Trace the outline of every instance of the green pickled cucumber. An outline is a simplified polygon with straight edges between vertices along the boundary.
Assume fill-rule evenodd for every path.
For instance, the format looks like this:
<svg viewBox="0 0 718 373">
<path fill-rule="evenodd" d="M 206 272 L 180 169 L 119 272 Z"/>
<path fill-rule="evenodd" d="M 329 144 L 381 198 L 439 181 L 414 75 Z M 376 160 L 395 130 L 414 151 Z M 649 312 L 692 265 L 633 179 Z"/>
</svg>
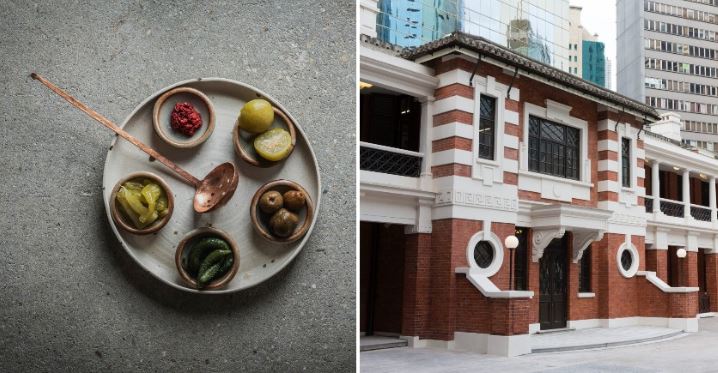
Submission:
<svg viewBox="0 0 718 373">
<path fill-rule="evenodd" d="M 213 251 L 208 255 L 204 259 L 201 264 L 198 271 L 198 277 L 203 276 L 206 271 L 215 264 L 220 263 L 221 267 L 221 261 L 226 257 L 232 254 L 231 250 L 218 249 Z"/>
<path fill-rule="evenodd" d="M 198 279 L 198 284 L 200 284 L 200 287 L 204 287 L 208 283 L 212 281 L 225 275 L 232 266 L 233 262 L 233 255 L 229 255 L 224 258 L 224 260 L 216 263 L 208 268 L 205 272 L 201 273 Z"/>
<path fill-rule="evenodd" d="M 223 263 L 216 263 L 210 267 L 199 276 L 197 280 L 198 285 L 200 288 L 206 286 L 210 282 L 216 277 L 219 270 Z"/>
<path fill-rule="evenodd" d="M 203 259 L 211 252 L 219 249 L 230 250 L 229 246 L 225 241 L 220 238 L 214 237 L 206 237 L 199 240 L 193 245 L 189 254 L 188 265 L 185 269 L 194 274 L 197 274 Z"/>
<path fill-rule="evenodd" d="M 217 274 L 218 277 L 223 275 L 232 267 L 233 261 L 233 256 L 231 255 L 224 259 L 224 260 Z"/>
</svg>

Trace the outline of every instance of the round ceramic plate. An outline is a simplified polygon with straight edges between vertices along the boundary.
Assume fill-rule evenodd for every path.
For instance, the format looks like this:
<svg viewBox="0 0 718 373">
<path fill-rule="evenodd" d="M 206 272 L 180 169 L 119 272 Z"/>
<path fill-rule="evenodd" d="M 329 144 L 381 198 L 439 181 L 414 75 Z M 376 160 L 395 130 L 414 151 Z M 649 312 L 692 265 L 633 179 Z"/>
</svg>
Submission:
<svg viewBox="0 0 718 373">
<path fill-rule="evenodd" d="M 315 156 L 300 125 L 297 125 L 297 140 L 295 150 L 284 162 L 268 169 L 251 166 L 240 159 L 233 148 L 232 133 L 236 118 L 245 102 L 258 97 L 263 97 L 292 117 L 276 100 L 251 86 L 231 80 L 216 78 L 202 78 L 176 83 L 157 92 L 140 103 L 121 125 L 124 129 L 178 164 L 200 180 L 216 166 L 230 160 L 239 168 L 239 182 L 236 192 L 227 204 L 209 213 L 197 214 L 193 209 L 194 188 L 187 184 L 157 161 L 150 160 L 146 154 L 122 138 L 115 138 L 107 154 L 103 179 L 104 201 L 109 221 L 115 234 L 128 254 L 143 268 L 160 280 L 176 288 L 190 292 L 198 292 L 183 283 L 174 264 L 175 248 L 185 234 L 198 227 L 211 226 L 225 231 L 233 237 L 238 244 L 240 255 L 239 272 L 225 288 L 201 293 L 222 293 L 238 291 L 261 283 L 280 271 L 298 254 L 309 238 L 318 215 L 321 193 L 319 170 Z M 110 216 L 109 199 L 113 186 L 124 176 L 135 171 L 150 171 L 162 177 L 169 185 L 175 197 L 175 208 L 169 223 L 157 233 L 144 236 L 133 235 L 117 228 Z M 307 190 L 315 204 L 314 220 L 303 239 L 288 244 L 272 243 L 259 236 L 252 227 L 249 209 L 254 192 L 265 183 L 277 179 L 287 179 L 297 182 Z M 154 132 L 152 118 L 154 102 L 162 93 L 179 86 L 188 86 L 199 90 L 208 96 L 214 105 L 216 113 L 215 129 L 207 141 L 197 147 L 189 149 L 175 148 L 163 142 Z"/>
</svg>

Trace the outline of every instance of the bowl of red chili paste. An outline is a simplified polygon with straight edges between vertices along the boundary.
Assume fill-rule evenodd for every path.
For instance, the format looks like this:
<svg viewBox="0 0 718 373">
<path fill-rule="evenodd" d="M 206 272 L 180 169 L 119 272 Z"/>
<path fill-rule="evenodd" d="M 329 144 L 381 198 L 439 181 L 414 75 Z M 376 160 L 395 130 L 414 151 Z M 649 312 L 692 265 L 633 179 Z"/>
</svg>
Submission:
<svg viewBox="0 0 718 373">
<path fill-rule="evenodd" d="M 206 141 L 213 131 L 215 122 L 215 111 L 212 103 L 206 95 L 196 89 L 188 87 L 179 87 L 163 93 L 155 103 L 153 113 L 153 123 L 155 131 L 159 137 L 172 146 L 180 148 L 189 148 L 197 146 Z"/>
</svg>

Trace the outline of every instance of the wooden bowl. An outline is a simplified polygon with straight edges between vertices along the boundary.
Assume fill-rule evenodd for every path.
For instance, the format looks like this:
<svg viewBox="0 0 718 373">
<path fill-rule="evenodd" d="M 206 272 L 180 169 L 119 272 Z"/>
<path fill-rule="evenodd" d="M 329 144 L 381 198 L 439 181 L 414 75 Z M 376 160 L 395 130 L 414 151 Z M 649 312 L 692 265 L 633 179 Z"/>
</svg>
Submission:
<svg viewBox="0 0 718 373">
<path fill-rule="evenodd" d="M 215 111 L 213 105 L 207 96 L 198 90 L 190 87 L 178 87 L 164 93 L 156 100 L 153 111 L 153 124 L 155 131 L 160 138 L 172 146 L 179 148 L 191 148 L 199 145 L 206 141 L 208 137 L 212 134 L 215 124 Z M 175 105 L 180 102 L 189 102 L 200 113 L 202 120 L 202 127 L 197 131 L 190 138 L 174 131 L 171 126 L 170 116 Z"/>
<path fill-rule="evenodd" d="M 232 239 L 228 233 L 218 229 L 210 227 L 200 227 L 186 234 L 182 240 L 177 245 L 175 256 L 175 264 L 182 280 L 189 286 L 195 289 L 206 290 L 217 289 L 225 286 L 232 280 L 238 271 L 240 259 L 239 251 L 237 243 Z M 183 256 L 189 255 L 189 250 L 185 255 L 185 249 L 190 248 L 192 243 L 197 239 L 208 236 L 213 236 L 218 237 L 226 241 L 229 245 L 234 259 L 232 267 L 221 277 L 214 280 L 202 288 L 198 288 L 197 281 L 185 269 L 182 265 Z"/>
<path fill-rule="evenodd" d="M 258 154 L 254 148 L 253 142 L 257 135 L 244 131 L 239 128 L 239 116 L 236 121 L 233 132 L 233 140 L 235 151 L 244 161 L 254 166 L 266 168 L 274 166 L 281 163 L 289 157 L 293 151 L 296 144 L 296 133 L 295 124 L 287 115 L 277 108 L 273 106 L 275 115 L 282 119 L 280 123 L 276 119 L 270 128 L 284 128 L 290 133 L 291 139 L 290 151 L 284 159 L 277 161 L 270 161 L 263 158 Z"/>
<path fill-rule="evenodd" d="M 254 193 L 250 207 L 250 212 L 252 224 L 257 233 L 266 239 L 273 242 L 288 243 L 293 242 L 303 237 L 309 228 L 313 219 L 314 211 L 314 206 L 309 194 L 302 186 L 295 182 L 283 179 L 267 182 Z M 268 224 L 270 216 L 259 210 L 258 203 L 261 197 L 264 193 L 273 190 L 277 191 L 282 194 L 291 190 L 297 190 L 304 193 L 306 200 L 305 208 L 298 214 L 300 222 L 294 232 L 288 237 L 281 237 L 273 235 L 270 231 Z"/>
<path fill-rule="evenodd" d="M 168 184 L 161 177 L 149 172 L 135 172 L 128 175 L 115 184 L 111 193 L 109 203 L 110 209 L 110 213 L 116 225 L 122 229 L 128 232 L 139 235 L 144 235 L 156 232 L 165 226 L 168 222 L 173 213 L 174 203 L 174 196 Z M 127 219 L 120 210 L 119 202 L 117 202 L 116 197 L 119 190 L 123 183 L 138 178 L 148 178 L 158 183 L 164 189 L 168 202 L 168 214 L 145 228 L 140 229 L 135 227 L 131 221 L 127 221 Z"/>
</svg>

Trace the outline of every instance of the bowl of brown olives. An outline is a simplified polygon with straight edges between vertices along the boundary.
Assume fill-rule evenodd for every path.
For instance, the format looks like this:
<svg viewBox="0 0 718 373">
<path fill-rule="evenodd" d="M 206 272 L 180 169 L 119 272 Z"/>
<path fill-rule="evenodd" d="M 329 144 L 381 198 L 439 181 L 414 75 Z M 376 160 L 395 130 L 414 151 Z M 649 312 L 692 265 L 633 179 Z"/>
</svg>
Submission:
<svg viewBox="0 0 718 373">
<path fill-rule="evenodd" d="M 289 180 L 281 179 L 268 182 L 258 189 L 253 197 L 250 209 L 251 218 L 255 231 L 265 239 L 275 242 L 290 243 L 302 238 L 308 230 L 313 219 L 314 205 L 306 190 L 301 185 Z"/>
</svg>

